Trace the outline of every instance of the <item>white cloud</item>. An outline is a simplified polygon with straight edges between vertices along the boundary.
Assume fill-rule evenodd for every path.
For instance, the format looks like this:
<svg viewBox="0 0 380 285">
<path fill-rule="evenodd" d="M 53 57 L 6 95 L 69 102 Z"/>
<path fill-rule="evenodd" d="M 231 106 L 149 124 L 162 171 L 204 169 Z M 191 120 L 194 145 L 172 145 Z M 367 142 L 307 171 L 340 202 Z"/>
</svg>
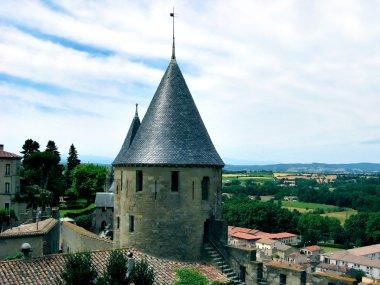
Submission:
<svg viewBox="0 0 380 285">
<path fill-rule="evenodd" d="M 305 162 L 316 161 L 327 162 L 380 161 L 380 145 L 360 142 L 376 140 L 380 127 L 379 103 L 380 43 L 379 4 L 363 1 L 224 1 L 179 1 L 174 5 L 178 15 L 176 26 L 177 58 L 202 117 L 221 156 L 258 160 Z M 161 63 L 169 60 L 171 49 L 171 19 L 169 15 L 172 5 L 166 1 L 145 1 L 136 3 L 124 1 L 55 1 L 65 12 L 53 10 L 39 1 L 8 1 L 0 5 L 0 73 L 17 78 L 11 83 L 5 78 L 0 86 L 0 95 L 5 103 L 0 106 L 0 120 L 7 124 L 0 124 L 0 131 L 9 135 L 4 143 L 16 152 L 28 137 L 41 140 L 42 145 L 49 139 L 55 140 L 63 153 L 73 141 L 84 155 L 116 156 L 134 113 L 134 103 L 138 102 L 143 115 L 166 67 Z M 90 50 L 104 50 L 105 54 L 95 54 L 69 47 L 72 42 Z"/>
</svg>

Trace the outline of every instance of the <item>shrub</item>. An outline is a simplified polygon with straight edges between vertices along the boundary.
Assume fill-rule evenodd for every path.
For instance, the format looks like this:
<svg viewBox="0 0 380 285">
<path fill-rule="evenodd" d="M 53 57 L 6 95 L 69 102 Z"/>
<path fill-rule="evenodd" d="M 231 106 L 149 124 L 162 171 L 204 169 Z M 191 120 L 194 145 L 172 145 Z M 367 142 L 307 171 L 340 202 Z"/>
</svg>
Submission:
<svg viewBox="0 0 380 285">
<path fill-rule="evenodd" d="M 75 218 L 77 225 L 81 227 L 85 228 L 85 229 L 90 231 L 91 230 L 93 217 L 92 215 L 83 215 Z"/>
<path fill-rule="evenodd" d="M 205 285 L 209 284 L 209 283 L 206 277 L 196 270 L 192 269 L 179 269 L 175 272 L 178 278 L 179 279 L 172 284 L 174 285 Z"/>
<path fill-rule="evenodd" d="M 128 267 L 128 261 L 127 257 L 123 254 L 123 252 L 117 250 L 113 250 L 115 251 L 112 251 L 107 262 L 106 267 L 105 273 L 103 278 L 105 283 L 103 284 L 116 285 L 126 285 L 130 284 L 131 279 L 130 281 L 127 277 Z"/>
<path fill-rule="evenodd" d="M 69 254 L 65 259 L 63 267 L 63 271 L 60 275 L 63 281 L 63 282 L 58 281 L 59 284 L 68 285 L 91 285 L 96 284 L 97 272 L 93 266 L 90 253 L 86 252 L 86 253 Z"/>
<path fill-rule="evenodd" d="M 136 262 L 132 275 L 132 278 L 135 285 L 153 285 L 154 283 L 155 273 L 153 268 L 149 266 L 149 265 L 146 259 L 142 259 L 142 260 Z"/>
</svg>

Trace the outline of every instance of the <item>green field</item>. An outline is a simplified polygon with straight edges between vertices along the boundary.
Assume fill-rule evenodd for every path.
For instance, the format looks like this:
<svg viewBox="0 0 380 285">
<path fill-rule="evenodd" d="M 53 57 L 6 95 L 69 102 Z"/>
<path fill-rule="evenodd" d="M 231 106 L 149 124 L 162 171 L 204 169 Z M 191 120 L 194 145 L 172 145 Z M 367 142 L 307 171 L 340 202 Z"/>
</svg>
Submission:
<svg viewBox="0 0 380 285">
<path fill-rule="evenodd" d="M 313 203 L 302 202 L 296 201 L 282 201 L 282 206 L 287 207 L 304 209 L 309 210 L 321 209 L 326 210 L 331 210 L 335 208 L 336 208 L 336 206 L 323 204 Z"/>
<path fill-rule="evenodd" d="M 357 213 L 357 211 L 353 209 L 346 209 L 348 210 L 338 212 L 334 212 L 323 214 L 321 215 L 323 216 L 334 217 L 338 219 L 342 225 L 343 225 L 346 219 L 352 215 L 356 215 Z"/>
<path fill-rule="evenodd" d="M 223 178 L 222 176 L 223 181 L 228 180 L 235 180 L 244 181 L 248 180 L 261 181 L 267 181 L 274 180 L 273 174 L 272 173 L 264 172 L 249 172 L 247 173 L 239 173 L 227 174 L 223 174 Z"/>
<path fill-rule="evenodd" d="M 92 204 L 87 207 L 82 209 L 74 209 L 60 210 L 59 213 L 60 211 L 60 216 L 61 218 L 65 216 L 65 214 L 69 213 L 73 213 L 77 214 L 90 210 L 94 209 L 94 204 Z"/>
<path fill-rule="evenodd" d="M 324 253 L 334 252 L 338 251 L 342 251 L 344 249 L 336 248 L 322 246 L 321 248 L 322 248 Z"/>
</svg>

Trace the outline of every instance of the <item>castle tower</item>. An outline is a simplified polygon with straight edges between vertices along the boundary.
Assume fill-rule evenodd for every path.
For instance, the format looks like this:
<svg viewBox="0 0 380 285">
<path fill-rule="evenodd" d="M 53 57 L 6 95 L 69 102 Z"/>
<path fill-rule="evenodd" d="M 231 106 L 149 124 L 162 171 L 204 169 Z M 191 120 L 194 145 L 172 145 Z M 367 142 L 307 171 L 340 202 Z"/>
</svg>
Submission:
<svg viewBox="0 0 380 285">
<path fill-rule="evenodd" d="M 173 50 L 172 58 L 154 96 L 140 125 L 137 110 L 123 145 L 113 164 L 114 168 L 115 193 L 114 236 L 115 247 L 132 247 L 159 257 L 181 260 L 195 260 L 200 258 L 206 220 L 220 218 L 221 206 L 222 169 L 224 165 L 210 138 L 175 58 Z"/>
</svg>

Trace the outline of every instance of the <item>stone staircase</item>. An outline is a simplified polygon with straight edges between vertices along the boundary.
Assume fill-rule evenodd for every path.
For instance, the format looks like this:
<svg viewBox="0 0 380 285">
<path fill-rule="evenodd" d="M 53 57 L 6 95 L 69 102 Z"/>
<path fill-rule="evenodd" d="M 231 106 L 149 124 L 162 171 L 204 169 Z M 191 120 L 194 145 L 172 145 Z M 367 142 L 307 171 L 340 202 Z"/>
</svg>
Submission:
<svg viewBox="0 0 380 285">
<path fill-rule="evenodd" d="M 246 285 L 246 283 L 242 282 L 237 275 L 230 267 L 226 262 L 223 257 L 211 244 L 205 242 L 204 247 L 205 251 L 207 254 L 218 267 L 221 271 L 223 275 L 225 275 L 228 279 L 241 285 Z"/>
</svg>

